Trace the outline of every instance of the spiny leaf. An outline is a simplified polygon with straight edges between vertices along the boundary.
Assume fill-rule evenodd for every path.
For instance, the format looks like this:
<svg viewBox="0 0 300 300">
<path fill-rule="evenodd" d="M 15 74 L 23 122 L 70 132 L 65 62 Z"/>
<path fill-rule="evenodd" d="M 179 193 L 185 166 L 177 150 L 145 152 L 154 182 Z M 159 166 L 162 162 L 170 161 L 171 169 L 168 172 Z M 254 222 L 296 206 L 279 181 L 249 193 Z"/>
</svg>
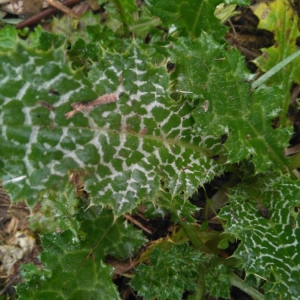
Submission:
<svg viewBox="0 0 300 300">
<path fill-rule="evenodd" d="M 68 52 L 68 55 L 73 62 L 72 67 L 75 69 L 81 68 L 85 67 L 86 70 L 88 70 L 90 65 L 91 65 L 91 61 L 95 62 L 98 61 L 99 53 L 100 55 L 101 51 L 100 43 L 93 42 L 91 43 L 86 43 L 83 39 L 79 39 L 72 45 L 72 49 Z"/>
<path fill-rule="evenodd" d="M 264 287 L 267 292 L 266 299 L 272 299 L 280 294 L 280 299 L 297 299 L 300 292 L 298 281 L 300 274 L 299 268 L 300 260 L 300 256 L 298 252 L 300 238 L 299 221 L 298 214 L 294 211 L 299 205 L 300 201 L 299 182 L 292 181 L 285 177 L 272 176 L 270 173 L 268 177 L 260 176 L 249 182 L 245 182 L 235 189 L 231 190 L 230 197 L 230 205 L 224 207 L 219 216 L 227 221 L 226 226 L 226 231 L 235 235 L 241 240 L 241 244 L 238 248 L 234 255 L 241 260 L 243 266 L 248 274 L 253 274 L 268 280 Z"/>
<path fill-rule="evenodd" d="M 217 39 L 223 39 L 226 29 L 214 16 L 214 12 L 217 5 L 224 1 L 220 0 L 207 1 L 191 0 L 178 1 L 156 0 L 147 0 L 146 2 L 152 14 L 160 17 L 164 25 L 173 25 L 181 32 L 181 36 L 199 37 L 202 32 L 208 32 L 213 35 Z M 233 4 L 245 4 L 249 2 L 241 0 L 242 1 L 226 1 Z"/>
<path fill-rule="evenodd" d="M 88 237 L 83 241 L 83 247 L 93 250 L 93 254 L 97 259 L 102 259 L 108 254 L 113 256 L 116 258 L 121 258 L 126 259 L 133 256 L 138 248 L 144 244 L 147 240 L 140 231 L 136 229 L 131 225 L 126 222 L 124 222 L 122 217 L 116 220 L 112 212 L 108 210 L 101 211 L 100 209 L 95 207 L 96 208 L 91 208 L 83 215 L 78 215 L 78 220 L 82 222 L 81 230 L 87 233 Z"/>
<path fill-rule="evenodd" d="M 230 299 L 230 293 L 231 281 L 229 276 L 229 272 L 225 265 L 217 263 L 215 257 L 213 257 L 205 270 L 205 275 L 206 291 L 209 292 L 210 296 L 218 298 L 221 297 L 226 299 Z"/>
<path fill-rule="evenodd" d="M 199 266 L 202 261 L 205 260 L 200 252 L 193 249 L 185 243 L 180 245 L 175 245 L 168 251 L 166 251 L 156 248 L 152 251 L 150 257 L 151 265 L 142 264 L 137 267 L 135 277 L 130 283 L 133 288 L 138 291 L 138 294 L 146 299 L 151 299 L 155 296 L 158 300 L 171 299 L 182 299 L 182 295 L 185 290 L 195 290 L 195 280 L 199 275 Z"/>
<path fill-rule="evenodd" d="M 57 230 L 64 231 L 68 229 L 72 231 L 75 237 L 77 236 L 80 226 L 78 221 L 74 216 L 78 211 L 78 201 L 71 185 L 67 190 L 62 193 L 58 193 L 52 192 L 44 194 L 38 211 L 32 213 L 29 218 L 30 222 L 30 228 L 36 232 L 40 232 L 38 233 L 41 234 L 53 232 Z"/>
<path fill-rule="evenodd" d="M 180 39 L 173 48 L 174 59 L 177 63 L 178 72 L 181 76 L 178 84 L 178 88 L 192 93 L 201 99 L 202 104 L 198 108 L 194 114 L 196 122 L 195 129 L 199 134 L 221 136 L 226 134 L 226 141 L 224 145 L 229 163 L 235 163 L 247 158 L 251 158 L 255 166 L 257 172 L 266 171 L 269 167 L 285 169 L 286 161 L 282 153 L 284 148 L 288 143 L 291 133 L 291 129 L 272 129 L 272 120 L 278 116 L 282 92 L 279 88 L 266 88 L 251 93 L 249 85 L 246 80 L 249 73 L 240 54 L 235 51 L 227 51 L 208 36 L 203 34 L 199 39 L 192 41 L 185 39 Z"/>
<path fill-rule="evenodd" d="M 165 191 L 159 191 L 156 198 L 154 202 L 154 207 L 158 207 L 160 214 L 163 214 L 164 210 L 167 213 L 171 213 L 172 215 L 172 219 L 176 222 L 178 222 L 178 220 L 184 220 L 190 222 L 195 222 L 195 220 L 193 216 L 199 209 L 189 201 L 187 200 L 189 199 L 184 199 L 184 195 L 179 195 L 173 196 L 169 193 Z"/>
<path fill-rule="evenodd" d="M 39 39 L 38 40 L 39 42 L 37 46 L 38 48 L 44 51 L 48 51 L 49 50 L 58 48 L 64 45 L 66 41 L 66 36 L 43 31 L 41 31 L 38 36 Z M 35 30 L 35 32 L 36 34 L 36 31 L 39 32 L 39 30 Z M 36 47 L 31 47 L 34 48 Z"/>
<path fill-rule="evenodd" d="M 89 26 L 95 25 L 99 24 L 99 16 L 96 14 L 94 14 L 90 11 L 89 11 L 82 15 L 81 15 L 79 19 L 75 21 L 72 15 L 66 14 L 59 18 L 52 21 L 52 33 L 59 35 L 63 35 L 67 37 L 67 38 L 72 44 L 80 38 L 86 41 L 89 40 L 86 29 L 88 25 Z"/>
<path fill-rule="evenodd" d="M 219 21 L 214 17 L 214 11 L 216 6 L 223 1 L 218 0 L 208 1 L 171 1 L 173 2 L 167 1 L 147 0 L 146 2 L 149 8 L 153 15 L 156 15 L 161 18 L 163 24 L 168 25 L 174 25 L 180 30 L 182 35 L 187 35 L 193 37 L 198 37 L 204 31 L 208 31 L 215 35 L 219 37 L 223 37 L 225 33 L 225 27 L 221 25 Z"/>
<path fill-rule="evenodd" d="M 127 223 L 124 224 L 121 219 L 115 220 L 111 211 L 102 211 L 93 207 L 84 215 L 82 210 L 79 215 L 82 226 L 82 230 L 86 232 L 87 236 L 85 240 L 80 241 L 76 240 L 71 232 L 67 231 L 61 234 L 48 234 L 41 237 L 43 251 L 41 258 L 46 270 L 51 271 L 52 276 L 46 279 L 43 274 L 29 275 L 30 280 L 18 286 L 17 291 L 21 299 L 120 299 L 116 286 L 112 282 L 113 269 L 102 262 L 106 255 L 110 254 L 116 257 L 127 258 L 133 256 L 138 247 L 147 242 L 140 232 Z"/>
<path fill-rule="evenodd" d="M 123 1 L 107 1 L 107 2 L 104 6 L 104 7 L 107 12 L 107 16 L 106 25 L 110 28 L 115 32 L 119 32 L 119 33 L 128 37 L 129 33 L 129 25 L 134 24 L 134 20 L 133 15 L 134 12 L 137 12 L 137 5 L 136 5 L 134 0 L 125 0 Z"/>
<path fill-rule="evenodd" d="M 170 192 L 175 195 L 183 191 L 189 196 L 199 185 L 203 184 L 222 171 L 223 167 L 210 157 L 214 153 L 205 146 L 210 137 L 199 138 L 190 131 L 194 121 L 191 115 L 193 108 L 190 103 L 186 102 L 179 106 L 168 98 L 169 78 L 165 65 L 159 66 L 151 65 L 147 57 L 134 45 L 125 55 L 104 53 L 101 64 L 94 64 L 87 79 L 81 71 L 73 72 L 67 62 L 62 49 L 45 52 L 30 50 L 21 47 L 15 52 L 1 53 L 0 73 L 2 84 L 0 88 L 0 103 L 2 107 L 0 123 L 1 137 L 0 162 L 4 187 L 10 191 L 14 200 L 25 199 L 32 205 L 36 203 L 39 194 L 49 189 L 62 190 L 67 183 L 70 173 L 76 170 L 85 178 L 86 188 L 91 194 L 91 204 L 107 205 L 112 207 L 117 216 L 132 210 L 141 200 L 153 197 L 160 186 L 160 179 L 164 179 L 166 186 L 170 183 Z M 71 103 L 87 100 L 95 100 L 98 96 L 113 93 L 120 98 L 117 102 L 97 107 L 91 112 L 80 112 L 68 119 L 64 115 L 72 109 Z"/>
<path fill-rule="evenodd" d="M 3 51 L 12 50 L 15 48 L 16 44 L 17 37 L 17 33 L 16 29 L 12 26 L 6 26 L 1 30 L 0 35 L 0 50 Z"/>
</svg>

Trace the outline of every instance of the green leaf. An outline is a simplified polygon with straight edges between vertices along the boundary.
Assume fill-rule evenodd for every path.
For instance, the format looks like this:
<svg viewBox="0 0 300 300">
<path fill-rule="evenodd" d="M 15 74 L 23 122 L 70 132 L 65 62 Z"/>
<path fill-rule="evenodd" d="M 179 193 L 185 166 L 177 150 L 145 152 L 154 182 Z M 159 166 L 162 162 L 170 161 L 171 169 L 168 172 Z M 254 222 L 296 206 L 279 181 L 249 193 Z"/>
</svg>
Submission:
<svg viewBox="0 0 300 300">
<path fill-rule="evenodd" d="M 107 13 L 106 25 L 116 33 L 125 37 L 129 37 L 129 26 L 135 23 L 134 17 L 134 13 L 137 13 L 137 6 L 134 0 L 123 0 L 121 1 L 117 0 L 112 1 L 108 1 L 104 6 Z"/>
<path fill-rule="evenodd" d="M 76 238 L 80 226 L 78 220 L 73 217 L 78 211 L 78 200 L 73 190 L 74 188 L 71 186 L 62 193 L 54 193 L 56 192 L 45 193 L 42 198 L 38 211 L 32 212 L 29 218 L 30 226 L 31 229 L 40 234 L 51 233 L 49 232 L 71 230 Z"/>
<path fill-rule="evenodd" d="M 132 25 L 130 25 L 130 31 L 133 32 L 134 36 L 143 39 L 143 40 L 150 37 L 151 39 L 151 43 L 155 42 L 156 41 L 160 42 L 160 41 L 164 40 L 164 36 L 165 32 L 161 30 L 160 29 L 161 25 L 161 20 L 158 18 L 152 15 L 146 5 L 143 5 L 139 7 L 139 12 L 134 15 L 133 21 L 134 21 Z"/>
<path fill-rule="evenodd" d="M 229 271 L 225 265 L 216 262 L 216 258 L 214 257 L 213 257 L 205 270 L 205 276 L 206 290 L 209 294 L 210 296 L 218 298 L 221 297 L 221 298 L 230 299 L 230 292 L 231 282 L 229 274 Z"/>
<path fill-rule="evenodd" d="M 271 77 L 279 71 L 281 70 L 287 65 L 300 55 L 300 51 L 298 50 L 299 51 L 295 52 L 286 58 L 276 65 L 270 69 L 264 74 L 252 83 L 251 87 L 254 89 L 258 87 L 265 82 Z"/>
<path fill-rule="evenodd" d="M 60 35 L 65 35 L 72 44 L 80 38 L 88 42 L 88 37 L 86 29 L 87 29 L 87 26 L 95 25 L 99 24 L 99 14 L 93 14 L 90 10 L 84 14 L 80 16 L 79 20 L 75 20 L 71 15 L 66 14 L 60 18 L 52 20 L 52 33 Z"/>
<path fill-rule="evenodd" d="M 33 263 L 30 263 L 26 264 L 21 264 L 20 269 L 20 273 L 22 277 L 22 278 L 26 278 L 28 281 L 36 276 L 44 277 L 45 279 L 47 278 L 51 278 L 52 274 L 51 271 L 45 268 L 39 268 L 35 265 Z"/>
<path fill-rule="evenodd" d="M 246 81 L 250 72 L 246 69 L 243 57 L 236 51 L 227 51 L 207 35 L 203 34 L 199 39 L 192 41 L 185 39 L 180 39 L 175 45 L 173 51 L 173 57 L 177 64 L 179 81 L 178 89 L 193 93 L 195 97 L 199 97 L 201 102 L 194 114 L 196 122 L 195 129 L 199 134 L 220 137 L 226 134 L 226 140 L 224 148 L 228 163 L 234 163 L 251 157 L 257 172 L 263 172 L 271 167 L 284 170 L 287 162 L 283 155 L 283 150 L 288 144 L 292 132 L 291 128 L 277 129 L 272 129 L 272 122 L 278 115 L 282 92 L 279 88 L 265 88 L 251 93 L 249 83 Z"/>
<path fill-rule="evenodd" d="M 92 61 L 93 62 L 97 62 L 102 51 L 99 43 L 86 43 L 83 39 L 79 38 L 72 46 L 71 50 L 68 53 L 69 58 L 73 61 L 72 67 L 75 69 L 81 68 L 83 67 L 87 70 L 89 70 Z"/>
<path fill-rule="evenodd" d="M 39 38 L 39 43 L 38 48 L 45 51 L 58 48 L 64 45 L 66 41 L 66 35 L 62 34 L 61 35 L 57 34 L 54 34 L 49 32 L 41 31 Z"/>
<path fill-rule="evenodd" d="M 52 251 L 43 254 L 45 262 L 47 260 L 47 267 L 51 267 L 52 276 L 49 280 L 38 276 L 33 277 L 30 281 L 21 284 L 16 288 L 19 295 L 19 299 L 58 299 L 120 299 L 116 288 L 111 281 L 113 271 L 111 267 L 106 265 L 101 261 L 96 262 L 89 256 L 89 252 L 76 245 L 70 244 L 70 238 L 64 234 L 60 237 L 48 236 L 49 241 L 45 236 L 43 243 Z"/>
<path fill-rule="evenodd" d="M 226 27 L 221 25 L 218 19 L 214 18 L 214 13 L 216 6 L 222 2 L 221 0 L 206 1 L 190 0 L 179 1 L 155 0 L 147 0 L 146 3 L 153 15 L 159 16 L 165 26 L 169 25 L 170 27 L 175 26 L 176 29 L 180 31 L 182 36 L 199 37 L 203 31 L 209 32 L 216 37 L 214 38 L 222 39 L 226 31 Z"/>
<path fill-rule="evenodd" d="M 91 208 L 85 215 L 83 209 L 80 214 L 81 218 L 82 230 L 86 231 L 87 235 L 86 239 L 81 241 L 76 240 L 70 230 L 60 234 L 49 234 L 42 236 L 41 240 L 43 249 L 41 257 L 47 271 L 48 275 L 50 270 L 53 275 L 49 278 L 45 278 L 44 273 L 34 275 L 32 270 L 26 272 L 29 280 L 18 286 L 17 291 L 20 296 L 19 299 L 38 299 L 42 300 L 47 299 L 120 299 L 116 286 L 112 282 L 113 268 L 103 263 L 105 256 L 109 254 L 118 257 L 127 258 L 133 256 L 138 247 L 139 247 L 147 241 L 139 231 L 134 228 L 120 219 L 115 220 L 111 211 L 101 211 L 96 208 Z"/>
<path fill-rule="evenodd" d="M 166 251 L 156 248 L 152 252 L 150 256 L 151 265 L 140 264 L 136 269 L 135 277 L 133 279 L 130 284 L 134 289 L 138 291 L 138 295 L 143 297 L 145 299 L 153 299 L 155 296 L 158 300 L 171 299 L 182 299 L 182 295 L 185 290 L 195 290 L 195 280 L 199 276 L 204 274 L 199 274 L 199 268 L 200 264 L 204 259 L 201 253 L 191 248 L 188 244 L 185 243 L 180 245 L 174 245 L 170 250 Z"/>
<path fill-rule="evenodd" d="M 134 46 L 125 55 L 104 53 L 101 64 L 95 64 L 91 69 L 88 80 L 81 71 L 74 72 L 67 63 L 62 49 L 45 52 L 30 50 L 21 47 L 16 51 L 1 55 L 0 74 L 3 84 L 0 88 L 0 103 L 2 107 L 0 123 L 1 136 L 0 163 L 4 187 L 11 192 L 13 200 L 25 199 L 33 206 L 43 191 L 52 190 L 62 191 L 67 183 L 70 173 L 76 170 L 85 176 L 85 187 L 91 194 L 91 204 L 111 206 L 117 216 L 134 209 L 141 200 L 152 198 L 160 187 L 160 179 L 164 179 L 167 188 L 170 183 L 170 192 L 175 195 L 183 191 L 189 196 L 199 186 L 222 172 L 223 167 L 209 157 L 214 155 L 212 151 L 206 149 L 207 138 L 201 139 L 190 131 L 193 124 L 191 103 L 185 102 L 180 107 L 168 97 L 169 77 L 165 65 L 153 66 L 139 49 Z M 99 96 L 112 93 L 120 97 L 117 102 L 96 107 L 92 112 L 78 113 L 68 120 L 65 115 L 72 110 L 72 103 L 95 99 Z M 51 105 L 49 109 L 45 102 Z"/>
<path fill-rule="evenodd" d="M 94 25 L 88 25 L 86 29 L 87 29 L 87 34 L 90 40 L 92 45 L 101 45 L 103 49 L 114 51 L 121 53 L 126 49 L 126 45 L 130 45 L 131 41 L 124 39 L 120 39 L 118 35 L 117 35 L 110 29 L 106 26 L 102 27 L 98 24 Z M 100 55 L 101 51 L 99 49 L 98 55 Z M 84 52 L 83 50 L 83 54 L 85 54 Z"/>
<path fill-rule="evenodd" d="M 94 251 L 92 252 L 96 258 L 102 259 L 108 254 L 113 256 L 116 258 L 121 258 L 125 259 L 133 257 L 138 248 L 148 241 L 147 240 L 140 231 L 136 229 L 131 225 L 126 222 L 124 222 L 122 217 L 116 220 L 112 212 L 108 210 L 101 211 L 99 208 L 89 208 L 84 215 L 79 215 L 78 220 L 82 222 L 81 230 L 85 232 L 89 236 L 82 244 L 82 246 Z"/>
<path fill-rule="evenodd" d="M 300 36 L 298 28 L 299 19 L 297 15 L 294 11 L 289 1 L 285 0 L 275 0 L 269 4 L 262 2 L 252 7 L 253 12 L 259 19 L 258 28 L 270 31 L 274 34 L 275 44 L 271 47 L 261 49 L 263 53 L 254 61 L 260 69 L 265 72 L 282 61 L 285 58 L 297 51 L 296 39 Z M 300 73 L 297 67 L 300 61 L 300 57 L 291 64 L 290 64 L 273 76 L 269 82 L 271 84 L 280 84 L 287 81 L 291 83 L 294 82 L 300 83 Z"/>
<path fill-rule="evenodd" d="M 15 49 L 18 35 L 17 34 L 17 30 L 13 27 L 15 26 L 5 26 L 0 32 L 0 51 L 7 51 Z"/>
<path fill-rule="evenodd" d="M 300 237 L 299 222 L 298 214 L 295 210 L 299 205 L 300 202 L 299 181 L 292 181 L 286 177 L 269 174 L 266 176 L 260 176 L 249 182 L 245 182 L 230 192 L 230 205 L 224 207 L 219 214 L 219 217 L 226 220 L 226 232 L 236 235 L 242 242 L 233 256 L 239 258 L 248 275 L 253 274 L 261 278 L 266 278 L 267 282 L 264 287 L 267 293 L 265 299 L 275 299 L 274 297 L 280 296 L 280 299 L 297 299 L 300 291 L 298 281 L 300 274 L 299 270 L 300 258 L 298 253 Z"/>
<path fill-rule="evenodd" d="M 226 4 L 222 3 L 217 6 L 215 11 L 214 14 L 216 18 L 217 18 L 222 22 L 220 23 L 224 23 L 234 16 L 238 15 L 240 13 L 236 11 L 236 5 L 230 5 L 226 6 L 224 5 Z"/>
<path fill-rule="evenodd" d="M 179 195 L 173 196 L 169 193 L 165 191 L 159 191 L 156 198 L 154 202 L 154 208 L 156 207 L 160 213 L 161 215 L 165 210 L 165 213 L 170 213 L 172 214 L 172 218 L 176 223 L 180 220 L 182 220 L 190 222 L 195 222 L 194 215 L 199 209 L 199 208 L 192 204 L 188 199 L 184 199 L 184 195 Z M 154 212 L 155 214 L 155 209 Z"/>
<path fill-rule="evenodd" d="M 295 53 L 298 49 L 296 41 L 300 34 L 298 29 L 299 19 L 296 13 L 292 7 L 290 1 L 275 0 L 269 4 L 262 2 L 252 7 L 254 13 L 259 19 L 258 28 L 269 31 L 273 33 L 275 42 L 272 47 L 261 49 L 262 53 L 254 62 L 264 72 L 266 72 L 274 67 L 286 58 Z M 285 94 L 280 104 L 282 110 L 280 122 L 284 126 L 286 126 L 286 117 L 288 112 L 288 108 L 290 104 L 290 89 L 293 83 L 300 84 L 300 74 L 298 66 L 300 62 L 300 57 L 298 57 L 275 74 L 268 80 L 268 85 L 282 85 L 285 92 Z"/>
</svg>

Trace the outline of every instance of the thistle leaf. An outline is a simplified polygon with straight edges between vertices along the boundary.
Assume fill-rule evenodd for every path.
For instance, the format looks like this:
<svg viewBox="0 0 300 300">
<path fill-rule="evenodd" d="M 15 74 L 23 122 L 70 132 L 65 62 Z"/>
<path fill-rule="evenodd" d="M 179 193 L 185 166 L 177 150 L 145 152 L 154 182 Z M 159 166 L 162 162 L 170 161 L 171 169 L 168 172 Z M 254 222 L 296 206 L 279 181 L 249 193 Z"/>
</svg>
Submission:
<svg viewBox="0 0 300 300">
<path fill-rule="evenodd" d="M 181 35 L 185 36 L 198 37 L 203 31 L 210 32 L 218 37 L 223 38 L 227 27 L 221 25 L 218 19 L 214 18 L 214 11 L 216 6 L 222 2 L 221 0 L 205 1 L 167 1 L 147 0 L 146 2 L 152 14 L 161 18 L 164 25 L 172 25 L 181 31 Z"/>
<path fill-rule="evenodd" d="M 214 153 L 205 146 L 207 138 L 202 139 L 192 133 L 191 128 L 194 122 L 191 113 L 193 106 L 187 102 L 180 106 L 168 97 L 169 79 L 165 65 L 152 66 L 146 55 L 133 45 L 125 55 L 104 53 L 101 64 L 94 64 L 87 79 L 81 71 L 74 72 L 67 63 L 62 49 L 45 52 L 26 49 L 20 46 L 16 52 L 1 53 L 0 73 L 2 84 L 0 88 L 1 117 L 0 122 L 1 138 L 0 161 L 3 184 L 14 200 L 25 199 L 33 206 L 38 200 L 42 192 L 49 190 L 61 191 L 65 188 L 71 173 L 76 171 L 84 177 L 86 189 L 90 192 L 91 205 L 111 206 L 117 216 L 132 210 L 141 200 L 152 198 L 160 187 L 160 180 L 164 179 L 166 188 L 171 181 L 170 192 L 175 195 L 182 191 L 189 195 L 200 186 L 222 171 L 223 167 L 210 158 Z M 119 98 L 118 102 L 92 107 L 82 104 L 86 100 L 94 100 L 100 96 L 112 94 Z"/>
<path fill-rule="evenodd" d="M 123 223 L 121 219 L 115 220 L 111 211 L 101 211 L 95 208 L 91 208 L 85 215 L 82 210 L 78 221 L 81 221 L 82 230 L 88 234 L 85 240 L 78 241 L 69 230 L 61 234 L 49 234 L 42 236 L 41 241 L 44 250 L 41 257 L 45 270 L 47 274 L 52 273 L 51 278 L 45 278 L 43 273 L 34 275 L 28 273 L 29 280 L 19 285 L 17 291 L 21 299 L 116 299 L 120 299 L 116 286 L 112 282 L 113 268 L 103 263 L 105 256 L 109 254 L 118 257 L 127 258 L 133 256 L 135 252 L 146 240 L 140 232 L 127 223 Z"/>
<path fill-rule="evenodd" d="M 205 271 L 205 275 L 206 291 L 209 292 L 209 295 L 217 298 L 221 297 L 226 299 L 230 299 L 230 293 L 231 281 L 229 276 L 229 272 L 225 265 L 217 263 L 215 257 L 213 257 L 208 265 L 206 270 Z"/>
<path fill-rule="evenodd" d="M 17 30 L 12 26 L 6 26 L 1 30 L 0 37 L 0 50 L 3 51 L 12 50 L 14 49 L 16 45 L 17 35 Z"/>
<path fill-rule="evenodd" d="M 287 162 L 283 155 L 283 150 L 288 144 L 292 132 L 291 128 L 277 129 L 272 129 L 272 122 L 279 114 L 279 107 L 282 95 L 281 89 L 275 87 L 262 89 L 251 93 L 249 84 L 246 80 L 249 76 L 249 72 L 246 68 L 242 57 L 237 51 L 227 51 L 209 36 L 203 34 L 199 39 L 192 41 L 185 39 L 180 39 L 175 45 L 173 51 L 173 58 L 176 62 L 181 79 L 178 83 L 178 88 L 193 93 L 195 97 L 199 97 L 201 102 L 194 114 L 196 122 L 195 129 L 199 134 L 212 135 L 217 137 L 226 136 L 224 147 L 225 153 L 228 158 L 227 162 L 232 163 L 251 158 L 257 172 L 263 172 L 271 167 L 284 170 Z"/>
<path fill-rule="evenodd" d="M 158 16 L 162 21 L 164 25 L 169 25 L 174 27 L 181 32 L 181 36 L 189 36 L 193 38 L 200 36 L 202 32 L 208 32 L 213 35 L 216 40 L 223 40 L 226 31 L 226 27 L 221 25 L 218 19 L 214 17 L 214 12 L 217 5 L 223 2 L 222 0 L 205 1 L 203 0 L 199 1 L 195 0 L 173 1 L 172 2 L 165 0 L 147 0 L 146 3 L 153 15 Z M 229 1 L 225 3 L 228 4 L 237 4 L 241 5 L 246 4 L 250 1 L 244 0 Z"/>
<path fill-rule="evenodd" d="M 32 212 L 29 217 L 30 225 L 30 229 L 40 233 L 41 234 L 53 232 L 58 231 L 56 230 L 64 231 L 68 229 L 72 231 L 75 237 L 77 236 L 80 226 L 79 222 L 74 216 L 78 211 L 78 200 L 76 197 L 72 187 L 71 186 L 63 193 L 55 193 L 53 192 L 44 194 L 38 211 Z"/>
<path fill-rule="evenodd" d="M 199 275 L 200 263 L 206 259 L 202 257 L 202 254 L 184 243 L 180 245 L 175 245 L 168 251 L 166 251 L 156 248 L 152 252 L 150 256 L 151 265 L 142 264 L 137 267 L 135 277 L 129 284 L 136 290 L 138 290 L 138 294 L 145 299 L 153 299 L 155 296 L 158 300 L 171 299 L 177 300 L 182 299 L 182 295 L 185 290 L 195 290 L 195 281 Z M 190 279 L 194 277 L 194 281 Z"/>
<path fill-rule="evenodd" d="M 254 180 L 250 182 L 245 182 L 235 189 L 231 190 L 230 197 L 230 205 L 224 207 L 218 216 L 226 220 L 226 232 L 236 235 L 242 241 L 234 256 L 240 259 L 248 275 L 253 274 L 258 277 L 268 279 L 264 287 L 267 293 L 265 299 L 272 299 L 280 294 L 280 299 L 297 299 L 300 291 L 298 281 L 300 274 L 299 270 L 300 258 L 297 249 L 299 249 L 300 234 L 298 213 L 296 211 L 300 201 L 299 182 L 292 181 L 285 177 L 272 176 L 270 173 L 268 177 L 259 176 Z"/>
</svg>

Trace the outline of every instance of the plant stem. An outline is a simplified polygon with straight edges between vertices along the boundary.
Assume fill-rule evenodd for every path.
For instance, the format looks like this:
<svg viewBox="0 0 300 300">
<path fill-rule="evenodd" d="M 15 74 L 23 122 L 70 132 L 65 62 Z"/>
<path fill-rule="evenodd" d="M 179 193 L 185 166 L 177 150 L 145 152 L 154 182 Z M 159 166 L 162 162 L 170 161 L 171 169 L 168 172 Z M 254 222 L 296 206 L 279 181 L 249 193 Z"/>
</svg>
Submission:
<svg viewBox="0 0 300 300">
<path fill-rule="evenodd" d="M 154 18 L 145 22 L 133 25 L 129 27 L 131 32 L 137 32 L 149 30 L 150 27 L 156 27 L 162 24 L 161 20 L 157 18 Z"/>
<path fill-rule="evenodd" d="M 180 224 L 182 226 L 191 242 L 194 247 L 202 252 L 207 253 L 212 253 L 212 252 L 198 236 L 194 226 L 191 226 L 181 221 Z M 246 285 L 246 284 L 242 279 L 232 272 L 230 275 L 231 283 L 234 286 L 238 287 L 238 288 L 254 298 L 256 300 L 264 300 L 265 296 L 263 295 L 258 291 L 254 288 Z M 198 300 L 202 299 L 203 296 L 205 285 L 202 278 L 198 279 L 197 284 L 196 293 L 194 297 L 194 300 Z"/>
<path fill-rule="evenodd" d="M 127 23 L 126 14 L 122 5 L 120 1 L 121 0 L 113 0 L 114 3 L 117 9 L 120 14 L 121 19 L 123 24 L 124 30 L 124 35 L 125 37 L 129 37 L 129 33 L 130 33 L 128 24 Z"/>
<path fill-rule="evenodd" d="M 205 278 L 204 273 L 205 275 L 205 270 L 204 266 L 201 266 L 200 274 L 203 274 L 203 276 L 199 277 L 197 280 L 195 292 L 193 296 L 193 300 L 200 300 L 204 299 L 205 295 Z"/>
<path fill-rule="evenodd" d="M 289 83 L 285 84 L 283 82 L 283 87 L 285 92 L 283 97 L 282 100 L 281 110 L 280 117 L 280 127 L 283 128 L 289 126 L 290 122 L 288 118 L 288 112 L 290 104 L 290 85 Z"/>
<path fill-rule="evenodd" d="M 290 162 L 289 160 L 289 168 L 292 169 L 296 169 L 300 167 L 300 153 L 296 153 L 298 154 L 293 155 L 290 157 L 289 158 Z"/>
<path fill-rule="evenodd" d="M 246 285 L 244 281 L 234 273 L 231 273 L 230 276 L 232 285 L 238 288 L 252 297 L 256 300 L 264 300 L 265 298 L 265 296 L 263 295 L 258 291 L 254 288 Z"/>
<path fill-rule="evenodd" d="M 195 226 L 191 226 L 187 224 L 184 222 L 180 221 L 180 224 L 183 228 L 191 242 L 194 248 L 201 251 L 201 252 L 208 253 L 212 253 L 212 252 L 205 244 L 200 238 L 197 234 Z"/>
</svg>

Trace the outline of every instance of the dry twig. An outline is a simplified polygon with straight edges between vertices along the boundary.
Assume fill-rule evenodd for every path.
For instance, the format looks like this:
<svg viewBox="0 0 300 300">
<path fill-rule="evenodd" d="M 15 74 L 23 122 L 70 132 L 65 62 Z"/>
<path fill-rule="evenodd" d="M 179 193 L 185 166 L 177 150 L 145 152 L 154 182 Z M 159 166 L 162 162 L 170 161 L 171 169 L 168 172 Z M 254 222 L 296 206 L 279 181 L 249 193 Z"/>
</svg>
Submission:
<svg viewBox="0 0 300 300">
<path fill-rule="evenodd" d="M 20 23 L 15 25 L 15 28 L 20 29 L 33 25 L 41 21 L 47 17 L 53 14 L 57 11 L 57 9 L 53 7 L 49 7 L 51 8 L 46 9 L 39 13 L 27 19 Z M 64 7 L 65 6 L 70 6 L 75 4 L 81 1 L 82 0 L 67 0 L 63 2 Z"/>
<path fill-rule="evenodd" d="M 108 95 L 101 96 L 95 100 L 86 102 L 75 102 L 71 104 L 73 110 L 65 114 L 65 115 L 67 119 L 71 118 L 78 112 L 89 112 L 95 107 L 99 105 L 101 105 L 115 102 L 118 100 L 118 96 L 114 94 L 106 94 Z"/>
<path fill-rule="evenodd" d="M 50 5 L 63 12 L 67 14 L 72 16 L 74 18 L 78 19 L 79 17 L 79 15 L 72 10 L 67 7 L 64 5 L 54 0 L 46 0 Z"/>
</svg>

